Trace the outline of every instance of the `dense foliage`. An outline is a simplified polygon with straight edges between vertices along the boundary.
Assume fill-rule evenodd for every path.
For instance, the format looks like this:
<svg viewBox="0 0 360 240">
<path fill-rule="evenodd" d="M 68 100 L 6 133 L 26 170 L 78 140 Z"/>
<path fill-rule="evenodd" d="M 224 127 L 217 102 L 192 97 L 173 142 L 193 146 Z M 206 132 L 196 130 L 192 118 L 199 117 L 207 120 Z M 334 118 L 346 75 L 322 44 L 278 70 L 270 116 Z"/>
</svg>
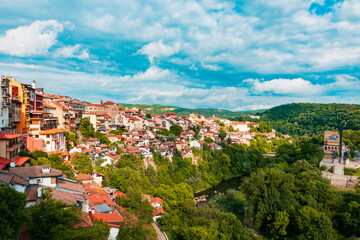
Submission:
<svg viewBox="0 0 360 240">
<path fill-rule="evenodd" d="M 27 202 L 26 199 L 26 194 L 18 192 L 14 189 L 7 185 L 3 185 L 5 186 L 0 186 L 0 214 L 1 212 L 0 219 L 0 239 L 17 239 L 19 232 L 21 226 L 29 220 L 28 212 L 25 208 Z"/>
<path fill-rule="evenodd" d="M 72 167 L 64 162 L 62 160 L 58 154 L 50 154 L 48 157 L 48 154 L 42 151 L 38 150 L 31 153 L 30 160 L 31 165 L 35 166 L 42 165 L 51 165 L 52 168 L 61 170 L 63 174 L 65 174 L 67 178 L 72 179 L 74 179 L 74 176 Z"/>
<path fill-rule="evenodd" d="M 50 189 L 48 189 L 43 193 L 41 202 L 38 204 L 30 207 L 32 222 L 30 225 L 29 233 L 36 239 L 54 239 L 58 240 L 83 239 L 83 240 L 94 239 L 107 240 L 110 231 L 110 227 L 102 222 L 95 222 L 94 227 L 87 229 L 77 225 L 81 220 L 82 217 L 81 210 L 72 205 L 67 208 L 65 203 L 59 200 L 52 199 Z"/>
<path fill-rule="evenodd" d="M 360 130 L 360 105 L 350 104 L 328 104 L 306 103 L 296 103 L 292 104 L 288 104 L 275 107 L 264 112 L 260 118 L 270 124 L 276 130 L 284 134 L 289 134 L 293 136 L 301 136 L 307 134 L 309 135 L 314 134 L 321 134 L 326 130 L 338 129 L 339 125 L 342 120 L 346 121 L 345 129 Z"/>
</svg>

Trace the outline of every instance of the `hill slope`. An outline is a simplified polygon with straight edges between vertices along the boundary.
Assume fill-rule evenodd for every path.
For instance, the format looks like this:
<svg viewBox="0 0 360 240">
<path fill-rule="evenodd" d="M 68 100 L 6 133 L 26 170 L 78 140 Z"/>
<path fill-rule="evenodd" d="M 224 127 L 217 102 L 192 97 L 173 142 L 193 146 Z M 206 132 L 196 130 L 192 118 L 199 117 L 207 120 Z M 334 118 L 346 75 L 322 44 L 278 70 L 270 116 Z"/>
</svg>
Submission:
<svg viewBox="0 0 360 240">
<path fill-rule="evenodd" d="M 269 109 L 262 114 L 262 119 L 272 125 L 274 129 L 283 133 L 298 136 L 306 134 L 317 134 L 326 130 L 337 129 L 342 120 L 346 120 L 346 125 L 345 129 L 360 130 L 360 105 L 352 104 L 329 104 L 307 103 L 296 103 L 290 104 L 282 105 Z"/>
<path fill-rule="evenodd" d="M 192 113 L 204 115 L 207 118 L 211 117 L 214 115 L 221 118 L 228 118 L 236 116 L 244 115 L 249 114 L 258 114 L 265 111 L 265 110 L 250 111 L 238 112 L 234 112 L 226 110 L 208 109 L 191 109 L 172 106 L 160 105 L 137 104 L 136 104 L 121 104 L 128 108 L 137 107 L 142 109 L 152 114 L 162 114 L 170 112 L 173 112 L 178 114 L 178 116 L 188 116 Z"/>
</svg>

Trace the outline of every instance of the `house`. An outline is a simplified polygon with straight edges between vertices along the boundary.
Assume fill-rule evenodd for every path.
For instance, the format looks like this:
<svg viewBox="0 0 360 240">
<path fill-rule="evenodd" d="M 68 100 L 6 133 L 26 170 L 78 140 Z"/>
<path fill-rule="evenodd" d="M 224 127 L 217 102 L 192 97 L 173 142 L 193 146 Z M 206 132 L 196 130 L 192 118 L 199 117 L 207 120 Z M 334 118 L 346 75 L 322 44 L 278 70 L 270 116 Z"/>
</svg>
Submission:
<svg viewBox="0 0 360 240">
<path fill-rule="evenodd" d="M 99 173 L 94 170 L 92 172 L 93 182 L 99 186 L 100 187 L 102 187 L 102 183 L 104 179 L 104 175 Z"/>
<path fill-rule="evenodd" d="M 23 144 L 21 140 L 22 134 L 18 134 L 1 131 L 0 132 L 0 157 L 6 158 L 7 159 L 11 159 L 15 158 L 19 154 L 23 147 Z"/>
<path fill-rule="evenodd" d="M 80 173 L 75 176 L 75 177 L 77 181 L 83 183 L 81 184 L 93 183 L 94 181 L 94 179 L 92 175 Z"/>
<path fill-rule="evenodd" d="M 60 170 L 54 169 L 49 165 L 42 165 L 40 166 L 19 167 L 13 168 L 9 168 L 9 172 L 23 179 L 27 180 L 31 184 L 37 185 L 40 184 L 46 187 L 56 187 L 57 183 L 57 179 L 62 176 L 62 172 Z"/>
<path fill-rule="evenodd" d="M 223 148 L 217 144 L 215 143 L 212 143 L 208 144 L 211 149 L 214 150 L 223 150 Z"/>
<path fill-rule="evenodd" d="M 161 214 L 167 213 L 161 208 L 159 209 L 154 209 L 153 212 L 153 218 L 154 222 L 157 222 L 155 221 L 163 215 Z"/>
<path fill-rule="evenodd" d="M 151 206 L 152 206 L 157 209 L 162 208 L 163 204 L 163 200 L 161 198 L 155 197 L 153 198 L 151 198 L 150 201 Z"/>
</svg>

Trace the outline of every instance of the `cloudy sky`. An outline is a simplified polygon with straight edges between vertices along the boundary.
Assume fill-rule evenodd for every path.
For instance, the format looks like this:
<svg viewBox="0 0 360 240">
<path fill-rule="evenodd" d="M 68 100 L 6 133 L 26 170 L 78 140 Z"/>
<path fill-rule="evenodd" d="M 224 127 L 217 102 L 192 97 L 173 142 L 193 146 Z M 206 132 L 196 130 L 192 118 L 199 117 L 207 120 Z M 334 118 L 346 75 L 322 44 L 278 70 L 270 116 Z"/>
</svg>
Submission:
<svg viewBox="0 0 360 240">
<path fill-rule="evenodd" d="M 232 110 L 246 110 L 263 109 L 289 102 L 323 102 L 360 103 L 360 0 L 244 0 L 226 1 L 214 0 L 182 1 L 161 0 L 101 1 L 89 0 L 85 1 L 15 0 L 0 0 L 1 11 L 0 20 L 0 75 L 13 76 L 20 82 L 29 83 L 33 80 L 48 93 L 62 94 L 90 101 L 111 100 L 118 102 L 160 104 L 197 108 L 220 108 Z"/>
</svg>

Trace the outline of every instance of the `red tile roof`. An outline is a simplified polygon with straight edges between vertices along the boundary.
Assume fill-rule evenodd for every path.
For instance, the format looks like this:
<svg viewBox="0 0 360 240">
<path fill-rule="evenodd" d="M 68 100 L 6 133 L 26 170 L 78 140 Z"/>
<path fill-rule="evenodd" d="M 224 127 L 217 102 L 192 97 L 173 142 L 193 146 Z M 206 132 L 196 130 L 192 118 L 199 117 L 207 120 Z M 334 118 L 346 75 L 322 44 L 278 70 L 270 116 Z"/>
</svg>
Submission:
<svg viewBox="0 0 360 240">
<path fill-rule="evenodd" d="M 158 203 L 162 205 L 163 204 L 163 200 L 157 197 L 155 197 L 150 200 L 150 204 L 154 203 Z"/>
<path fill-rule="evenodd" d="M 20 166 L 24 164 L 24 163 L 30 159 L 29 157 L 23 157 L 19 156 L 17 157 L 16 157 L 12 160 L 14 161 L 16 166 Z"/>
<path fill-rule="evenodd" d="M 0 170 L 4 169 L 11 161 L 8 159 L 0 157 Z"/>
<path fill-rule="evenodd" d="M 119 227 L 122 222 L 124 222 L 124 219 L 118 214 L 114 211 L 111 213 L 100 213 L 90 214 L 94 222 L 95 219 L 101 220 L 101 219 L 106 223 L 111 226 L 118 227 Z"/>
<path fill-rule="evenodd" d="M 6 139 L 13 139 L 19 137 L 23 136 L 20 134 L 11 133 L 2 131 L 1 131 L 0 132 L 0 138 L 1 140 Z"/>
<path fill-rule="evenodd" d="M 153 216 L 161 215 L 162 214 L 166 213 L 163 209 L 159 208 L 161 209 L 157 209 L 153 210 Z"/>
<path fill-rule="evenodd" d="M 91 175 L 87 174 L 79 173 L 81 174 L 77 174 L 75 178 L 76 178 L 77 181 L 81 181 L 92 180 L 94 179 Z"/>
<path fill-rule="evenodd" d="M 110 198 L 101 194 L 93 194 L 95 195 L 90 195 L 90 198 L 94 204 L 95 205 L 97 205 L 105 203 L 109 205 L 110 206 L 116 206 L 116 205 L 112 200 L 111 202 Z"/>
</svg>

